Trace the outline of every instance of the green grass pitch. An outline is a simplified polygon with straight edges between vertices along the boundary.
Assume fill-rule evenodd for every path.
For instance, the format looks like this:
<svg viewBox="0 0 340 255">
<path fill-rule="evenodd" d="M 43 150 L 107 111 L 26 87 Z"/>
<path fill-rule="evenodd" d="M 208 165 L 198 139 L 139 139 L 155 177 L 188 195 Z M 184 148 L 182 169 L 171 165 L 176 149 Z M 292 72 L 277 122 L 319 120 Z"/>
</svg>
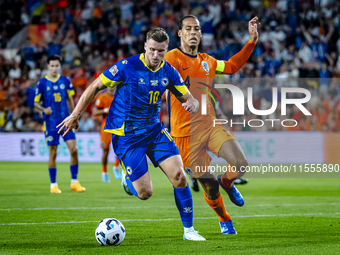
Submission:
<svg viewBox="0 0 340 255">
<path fill-rule="evenodd" d="M 86 190 L 83 194 L 69 190 L 70 178 L 69 165 L 65 163 L 57 163 L 58 171 L 57 180 L 62 194 L 50 194 L 47 163 L 0 162 L 0 254 L 173 254 L 340 254 L 340 190 L 339 179 L 251 179 L 247 185 L 238 186 L 245 199 L 245 205 L 241 208 L 232 204 L 226 194 L 222 192 L 227 210 L 232 216 L 238 235 L 232 236 L 220 234 L 218 218 L 204 201 L 202 189 L 197 193 L 193 191 L 194 207 L 194 227 L 208 240 L 204 242 L 182 241 L 183 230 L 178 212 L 175 206 L 172 186 L 161 170 L 149 166 L 154 190 L 153 196 L 145 202 L 125 194 L 118 180 L 114 179 L 112 171 L 109 172 L 111 183 L 101 183 L 101 164 L 80 163 L 79 180 Z M 99 221 L 110 216 L 121 220 L 126 229 L 125 241 L 119 246 L 100 246 L 95 239 L 95 229 Z"/>
</svg>

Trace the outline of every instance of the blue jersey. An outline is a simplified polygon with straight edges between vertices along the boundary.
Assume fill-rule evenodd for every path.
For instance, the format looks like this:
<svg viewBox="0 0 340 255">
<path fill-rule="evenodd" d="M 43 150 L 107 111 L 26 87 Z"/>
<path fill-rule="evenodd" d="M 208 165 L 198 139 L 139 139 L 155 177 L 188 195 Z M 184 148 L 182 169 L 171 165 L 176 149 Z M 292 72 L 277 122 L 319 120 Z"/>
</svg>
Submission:
<svg viewBox="0 0 340 255">
<path fill-rule="evenodd" d="M 161 105 L 161 96 L 167 88 L 176 96 L 182 96 L 189 92 L 177 70 L 164 60 L 159 68 L 155 71 L 151 70 L 147 65 L 144 59 L 144 54 L 140 54 L 120 61 L 100 75 L 100 79 L 106 86 L 111 88 L 117 86 L 114 99 L 111 105 L 104 130 L 123 137 L 126 133 L 138 135 L 150 131 L 156 124 L 160 122 L 159 117 Z"/>
<path fill-rule="evenodd" d="M 57 80 L 53 81 L 46 76 L 40 80 L 36 88 L 35 98 L 34 101 L 38 102 L 42 101 L 42 106 L 45 108 L 51 107 L 53 113 L 50 115 L 43 114 L 43 118 L 46 126 L 48 126 L 49 130 L 57 130 L 56 126 L 60 123 L 67 117 L 70 115 L 67 103 L 67 98 L 75 94 L 73 86 L 68 77 L 58 75 Z"/>
</svg>

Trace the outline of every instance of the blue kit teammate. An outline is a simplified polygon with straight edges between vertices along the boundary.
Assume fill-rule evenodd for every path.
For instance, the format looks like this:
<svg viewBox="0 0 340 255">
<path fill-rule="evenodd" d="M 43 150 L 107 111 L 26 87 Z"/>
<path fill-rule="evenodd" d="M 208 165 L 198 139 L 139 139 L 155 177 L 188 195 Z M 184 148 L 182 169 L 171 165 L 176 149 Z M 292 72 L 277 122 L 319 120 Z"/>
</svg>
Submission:
<svg viewBox="0 0 340 255">
<path fill-rule="evenodd" d="M 57 148 L 59 144 L 59 135 L 56 126 L 73 111 L 74 105 L 72 96 L 75 94 L 73 86 L 67 77 L 59 75 L 59 71 L 61 67 L 61 57 L 53 55 L 55 56 L 49 56 L 47 61 L 49 74 L 40 80 L 36 89 L 35 104 L 35 108 L 43 112 L 44 125 L 45 129 L 45 139 L 49 149 L 49 160 L 48 164 L 51 184 L 50 189 L 50 193 L 61 193 L 56 181 L 56 176 L 57 172 L 56 165 Z M 71 130 L 67 136 L 63 137 L 65 142 L 67 145 L 71 155 L 70 167 L 71 175 L 71 190 L 76 190 L 77 192 L 81 192 L 85 191 L 85 188 L 81 186 L 77 179 L 78 169 L 78 157 L 74 132 Z"/>
<path fill-rule="evenodd" d="M 198 110 L 199 104 L 191 95 L 178 72 L 167 62 L 163 60 L 168 47 L 169 38 L 164 29 L 156 28 L 148 31 L 145 46 L 145 54 L 136 55 L 120 61 L 100 75 L 84 92 L 72 114 L 59 125 L 59 134 L 63 129 L 65 138 L 73 128 L 78 128 L 79 124 L 78 120 L 86 107 L 93 99 L 97 92 L 107 87 L 112 88 L 117 87 L 108 115 L 104 131 L 112 133 L 112 141 L 113 147 L 120 160 L 123 170 L 122 182 L 125 190 L 143 200 L 149 199 L 153 192 L 152 185 L 148 168 L 146 154 L 150 158 L 155 167 L 159 166 L 173 185 L 176 204 L 184 227 L 184 240 L 205 241 L 193 227 L 193 207 L 192 196 L 186 180 L 181 157 L 178 149 L 164 125 L 159 119 L 161 104 L 161 96 L 167 88 L 182 102 L 182 106 L 190 113 L 194 113 Z"/>
</svg>

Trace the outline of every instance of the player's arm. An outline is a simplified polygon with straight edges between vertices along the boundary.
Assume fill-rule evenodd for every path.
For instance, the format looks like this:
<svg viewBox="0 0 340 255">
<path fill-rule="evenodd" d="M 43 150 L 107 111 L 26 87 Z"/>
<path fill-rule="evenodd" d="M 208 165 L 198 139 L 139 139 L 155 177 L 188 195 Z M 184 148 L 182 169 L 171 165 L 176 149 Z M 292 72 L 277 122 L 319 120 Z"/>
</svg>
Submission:
<svg viewBox="0 0 340 255">
<path fill-rule="evenodd" d="M 36 111 L 40 112 L 44 112 L 46 115 L 50 115 L 52 112 L 52 111 L 51 107 L 48 107 L 46 108 L 42 106 L 41 102 L 37 101 L 39 102 L 34 102 L 34 106 Z"/>
<path fill-rule="evenodd" d="M 104 72 L 95 80 L 90 84 L 88 88 L 84 91 L 77 104 L 71 115 L 68 117 L 61 123 L 56 127 L 59 128 L 58 133 L 61 133 L 64 129 L 64 137 L 70 130 L 79 128 L 79 119 L 82 113 L 86 108 L 93 100 L 96 94 L 101 90 L 107 87 L 112 88 L 116 86 L 124 81 L 124 77 L 122 73 L 123 69 L 121 62 L 119 62 L 109 69 Z"/>
<path fill-rule="evenodd" d="M 188 89 L 179 73 L 176 69 L 172 67 L 172 72 L 174 73 L 170 76 L 174 79 L 172 79 L 171 83 L 175 84 L 179 84 L 177 85 L 170 85 L 167 87 L 176 97 L 182 104 L 183 108 L 187 111 L 192 114 L 197 112 L 199 107 L 199 102 L 192 95 Z"/>
<path fill-rule="evenodd" d="M 99 96 L 95 103 L 94 107 L 92 109 L 92 117 L 105 115 L 106 114 L 109 112 L 110 107 L 105 107 L 105 105 L 104 104 L 101 96 Z"/>
<path fill-rule="evenodd" d="M 100 77 L 99 77 L 89 85 L 83 93 L 71 115 L 65 119 L 63 119 L 65 120 L 56 127 L 59 128 L 58 133 L 61 133 L 63 129 L 64 131 L 63 137 L 64 136 L 71 130 L 74 129 L 78 129 L 79 125 L 79 119 L 81 115 L 86 108 L 92 101 L 95 96 L 98 92 L 106 87 L 102 81 Z"/>
<path fill-rule="evenodd" d="M 74 105 L 73 96 L 69 96 L 67 99 L 67 103 L 70 113 L 72 113 L 74 109 Z"/>
<path fill-rule="evenodd" d="M 257 28 L 260 24 L 256 23 L 258 19 L 259 18 L 255 17 L 249 22 L 248 27 L 249 33 L 251 38 L 248 43 L 244 46 L 242 50 L 236 54 L 227 61 L 221 61 L 219 60 L 217 61 L 216 74 L 235 74 L 245 63 L 249 58 L 258 40 L 258 33 Z"/>
<path fill-rule="evenodd" d="M 35 110 L 39 112 L 43 112 L 47 115 L 49 115 L 53 112 L 52 111 L 51 107 L 46 107 L 48 108 L 43 107 L 41 101 L 42 92 L 42 88 L 40 82 L 40 80 L 37 86 L 34 101 L 34 106 Z"/>
<path fill-rule="evenodd" d="M 109 106 L 108 108 L 100 109 L 95 106 L 95 107 L 92 108 L 92 115 L 93 117 L 96 116 L 104 115 L 108 113 L 109 111 Z"/>
<path fill-rule="evenodd" d="M 177 99 L 181 102 L 184 109 L 188 111 L 188 112 L 192 114 L 197 112 L 199 108 L 199 104 L 198 100 L 195 99 L 189 91 L 184 95 L 182 96 L 178 96 Z"/>
</svg>

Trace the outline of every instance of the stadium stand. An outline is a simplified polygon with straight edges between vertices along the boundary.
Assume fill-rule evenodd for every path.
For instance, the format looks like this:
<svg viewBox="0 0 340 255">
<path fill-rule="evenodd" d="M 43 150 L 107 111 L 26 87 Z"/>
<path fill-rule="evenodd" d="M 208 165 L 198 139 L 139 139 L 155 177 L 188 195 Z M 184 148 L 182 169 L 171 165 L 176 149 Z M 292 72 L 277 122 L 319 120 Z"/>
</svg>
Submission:
<svg viewBox="0 0 340 255">
<path fill-rule="evenodd" d="M 75 104 L 86 87 L 105 70 L 121 59 L 144 51 L 145 32 L 153 27 L 160 26 L 166 30 L 170 38 L 170 49 L 179 46 L 179 39 L 177 35 L 177 23 L 182 16 L 192 13 L 200 18 L 202 33 L 202 51 L 219 59 L 227 60 L 241 49 L 248 40 L 247 23 L 253 16 L 258 16 L 261 23 L 259 30 L 260 39 L 250 59 L 239 72 L 231 77 L 223 78 L 239 85 L 241 89 L 251 86 L 254 92 L 254 108 L 259 109 L 268 109 L 271 104 L 271 86 L 283 86 L 308 88 L 313 95 L 306 107 L 312 112 L 312 116 L 304 116 L 292 106 L 289 110 L 288 116 L 299 121 L 299 126 L 287 130 L 296 131 L 300 130 L 332 132 L 339 131 L 340 104 L 339 100 L 340 86 L 336 78 L 340 77 L 340 2 L 335 0 L 275 0 L 254 1 L 256 0 L 204 1 L 174 0 L 142 1 L 116 0 L 110 1 L 72 0 L 54 1 L 24 0 L 8 1 L 0 1 L 0 132 L 20 131 L 29 132 L 42 131 L 42 120 L 38 113 L 34 112 L 34 99 L 35 87 L 39 79 L 47 74 L 46 61 L 49 55 L 57 54 L 63 56 L 62 74 L 70 77 L 75 88 Z M 221 114 L 228 118 L 232 118 L 230 94 L 221 91 L 221 97 L 224 103 Z M 81 120 L 88 123 L 88 127 L 82 131 L 99 131 L 100 126 L 95 119 L 93 125 L 87 115 Z M 257 130 L 252 128 L 240 126 L 231 130 Z M 257 118 L 247 111 L 244 120 Z M 288 129 L 279 126 L 268 130 L 273 131 Z M 166 120 L 166 110 L 162 110 L 162 119 Z M 86 111 L 91 115 L 91 105 Z"/>
</svg>

